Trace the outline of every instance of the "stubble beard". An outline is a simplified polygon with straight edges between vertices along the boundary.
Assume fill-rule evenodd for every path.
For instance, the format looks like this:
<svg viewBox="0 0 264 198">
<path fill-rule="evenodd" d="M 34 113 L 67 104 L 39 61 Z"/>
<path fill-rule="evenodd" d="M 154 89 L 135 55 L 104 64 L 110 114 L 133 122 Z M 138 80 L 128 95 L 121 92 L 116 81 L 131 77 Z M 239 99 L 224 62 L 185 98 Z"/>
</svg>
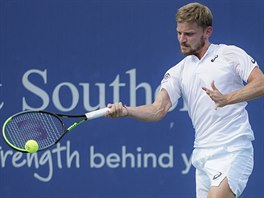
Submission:
<svg viewBox="0 0 264 198">
<path fill-rule="evenodd" d="M 187 56 L 190 55 L 194 55 L 198 54 L 201 49 L 205 46 L 205 40 L 203 36 L 201 36 L 200 41 L 197 46 L 194 46 L 194 48 L 191 46 L 187 44 L 181 44 L 181 53 Z M 182 47 L 182 46 L 186 48 L 184 50 Z"/>
</svg>

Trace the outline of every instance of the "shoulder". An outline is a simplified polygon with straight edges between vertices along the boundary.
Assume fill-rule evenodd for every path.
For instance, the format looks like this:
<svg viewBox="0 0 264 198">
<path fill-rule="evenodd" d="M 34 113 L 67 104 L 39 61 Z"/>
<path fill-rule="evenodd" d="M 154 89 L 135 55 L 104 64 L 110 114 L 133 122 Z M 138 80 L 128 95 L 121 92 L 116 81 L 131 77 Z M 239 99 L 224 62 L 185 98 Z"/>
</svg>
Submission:
<svg viewBox="0 0 264 198">
<path fill-rule="evenodd" d="M 173 66 L 168 69 L 165 74 L 163 78 L 162 83 L 166 82 L 170 80 L 176 80 L 181 78 L 181 74 L 184 67 L 185 61 L 186 63 L 186 56 L 185 58 L 180 61 L 180 62 Z"/>
<path fill-rule="evenodd" d="M 168 69 L 166 73 L 168 73 L 172 75 L 176 73 L 177 73 L 181 72 L 184 66 L 184 64 L 186 60 L 186 58 L 184 58 L 184 59 L 180 61 L 180 62 L 173 66 L 169 69 Z"/>
<path fill-rule="evenodd" d="M 240 47 L 239 47 L 235 45 L 228 45 L 222 44 L 220 45 L 219 54 L 223 55 L 221 57 L 225 60 L 232 63 L 238 63 L 242 60 L 252 59 L 251 56 L 249 56 L 245 50 Z"/>
<path fill-rule="evenodd" d="M 228 55 L 234 54 L 232 55 L 238 54 L 236 55 L 242 54 L 246 54 L 246 53 L 242 48 L 235 45 L 229 45 L 221 44 L 220 47 L 221 45 L 220 49 L 221 49 L 223 54 Z"/>
</svg>

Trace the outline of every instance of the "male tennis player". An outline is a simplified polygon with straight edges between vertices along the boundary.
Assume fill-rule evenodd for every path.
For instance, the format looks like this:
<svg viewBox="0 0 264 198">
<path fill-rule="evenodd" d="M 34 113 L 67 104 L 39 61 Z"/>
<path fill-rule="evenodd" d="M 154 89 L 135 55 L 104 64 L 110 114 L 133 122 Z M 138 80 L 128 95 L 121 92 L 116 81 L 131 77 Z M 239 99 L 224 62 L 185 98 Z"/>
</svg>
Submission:
<svg viewBox="0 0 264 198">
<path fill-rule="evenodd" d="M 107 105 L 112 110 L 105 115 L 111 117 L 117 117 L 128 116 L 145 121 L 160 121 L 181 96 L 188 106 L 188 112 L 193 124 L 195 128 L 195 135 L 194 148 L 192 162 L 196 169 L 196 192 L 197 198 L 230 198 L 239 197 L 245 188 L 249 177 L 253 168 L 253 149 L 251 141 L 255 139 L 249 121 L 247 112 L 245 109 L 248 101 L 264 95 L 264 76 L 256 61 L 249 56 L 245 51 L 235 46 L 210 44 L 209 39 L 213 31 L 212 24 L 212 13 L 207 7 L 198 3 L 191 3 L 182 7 L 178 10 L 176 15 L 178 39 L 181 51 L 186 57 L 176 65 L 167 71 L 161 83 L 161 88 L 155 100 L 152 104 L 135 107 L 125 107 L 120 103 Z M 244 80 L 247 85 L 242 85 Z"/>
</svg>

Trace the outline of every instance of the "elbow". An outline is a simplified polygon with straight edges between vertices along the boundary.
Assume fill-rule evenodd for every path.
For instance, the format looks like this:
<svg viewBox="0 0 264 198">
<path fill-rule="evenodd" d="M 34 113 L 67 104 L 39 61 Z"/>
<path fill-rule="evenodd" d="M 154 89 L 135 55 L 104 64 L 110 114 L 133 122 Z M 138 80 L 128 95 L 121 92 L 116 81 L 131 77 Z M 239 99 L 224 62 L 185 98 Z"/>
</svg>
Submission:
<svg viewBox="0 0 264 198">
<path fill-rule="evenodd" d="M 155 117 L 155 121 L 157 121 L 157 122 L 162 120 L 166 115 L 166 113 L 164 112 L 158 112 L 158 113 Z"/>
<path fill-rule="evenodd" d="M 154 119 L 155 117 L 154 121 L 159 121 L 163 119 L 164 118 L 171 107 L 172 105 L 168 95 L 165 95 L 163 98 L 161 97 L 155 100 L 156 101 L 152 104 L 154 115 Z"/>
<path fill-rule="evenodd" d="M 260 83 L 260 88 L 261 86 L 260 92 L 260 96 L 264 96 L 264 77 L 263 77 Z"/>
<path fill-rule="evenodd" d="M 155 119 L 156 117 L 155 121 L 160 121 L 167 115 L 168 109 L 166 108 L 159 108 L 156 112 L 156 114 Z"/>
<path fill-rule="evenodd" d="M 261 90 L 260 96 L 264 96 L 264 85 Z"/>
</svg>

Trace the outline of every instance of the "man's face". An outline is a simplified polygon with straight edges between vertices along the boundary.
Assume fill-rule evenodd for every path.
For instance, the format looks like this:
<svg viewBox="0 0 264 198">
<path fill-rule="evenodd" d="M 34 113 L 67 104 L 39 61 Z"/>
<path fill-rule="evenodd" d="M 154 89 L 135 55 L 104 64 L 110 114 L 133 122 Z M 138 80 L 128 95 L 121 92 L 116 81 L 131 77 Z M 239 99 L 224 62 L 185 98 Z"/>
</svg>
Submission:
<svg viewBox="0 0 264 198">
<path fill-rule="evenodd" d="M 203 28 L 199 26 L 195 23 L 177 23 L 177 28 L 178 38 L 180 46 L 181 52 L 185 55 L 195 55 L 199 56 L 201 53 L 202 55 L 205 53 L 203 48 L 208 40 L 207 29 L 204 30 Z"/>
</svg>

